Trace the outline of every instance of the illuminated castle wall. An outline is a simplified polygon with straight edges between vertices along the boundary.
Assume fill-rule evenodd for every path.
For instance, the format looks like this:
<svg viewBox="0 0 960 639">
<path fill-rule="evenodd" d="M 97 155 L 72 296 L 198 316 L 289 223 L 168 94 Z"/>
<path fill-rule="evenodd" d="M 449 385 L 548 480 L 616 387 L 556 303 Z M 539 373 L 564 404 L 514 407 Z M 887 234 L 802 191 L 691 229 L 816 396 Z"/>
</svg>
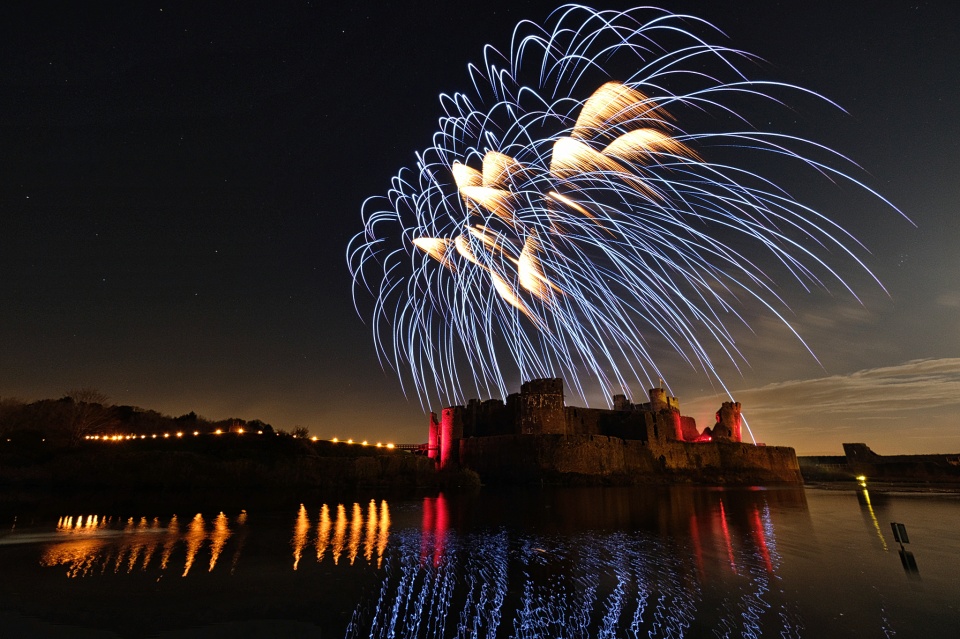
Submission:
<svg viewBox="0 0 960 639">
<path fill-rule="evenodd" d="M 715 425 L 700 432 L 693 417 L 681 416 L 679 400 L 660 388 L 649 390 L 649 402 L 634 404 L 621 394 L 613 397 L 613 410 L 565 406 L 562 379 L 541 379 L 524 382 L 519 393 L 509 395 L 506 401 L 472 399 L 467 405 L 443 408 L 439 422 L 431 412 L 428 454 L 441 469 L 463 467 L 495 473 L 499 467 L 509 475 L 541 472 L 592 475 L 658 475 L 707 469 L 705 476 L 732 471 L 748 480 L 799 482 L 799 471 L 793 450 L 741 444 L 740 403 L 725 402 L 717 412 Z M 769 458 L 778 456 L 777 451 L 789 451 L 784 460 Z M 770 471 L 741 473 L 755 467 Z"/>
</svg>

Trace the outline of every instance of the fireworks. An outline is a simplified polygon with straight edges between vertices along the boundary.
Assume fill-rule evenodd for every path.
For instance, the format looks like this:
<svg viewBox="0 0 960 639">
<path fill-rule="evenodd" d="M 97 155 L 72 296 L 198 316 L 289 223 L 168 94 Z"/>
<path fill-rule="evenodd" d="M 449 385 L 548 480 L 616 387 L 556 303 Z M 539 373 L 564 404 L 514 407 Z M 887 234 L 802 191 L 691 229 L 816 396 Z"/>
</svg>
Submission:
<svg viewBox="0 0 960 639">
<path fill-rule="evenodd" d="M 720 33 L 705 21 L 649 8 L 614 13 L 570 5 L 555 11 L 544 27 L 528 22 L 518 24 L 508 53 L 486 47 L 483 64 L 468 66 L 472 92 L 440 96 L 444 114 L 430 146 L 416 155 L 416 165 L 399 171 L 387 196 L 370 198 L 363 205 L 364 231 L 353 238 L 347 251 L 358 307 L 366 290 L 373 296 L 372 329 L 381 360 L 414 387 L 423 403 L 435 397 L 454 403 L 473 393 L 505 396 L 509 380 L 562 376 L 581 398 L 586 387 L 597 387 L 608 396 L 667 376 L 654 359 L 666 344 L 684 361 L 720 383 L 711 353 L 737 363 L 744 360 L 725 321 L 744 322 L 737 309 L 745 302 L 758 304 L 797 334 L 784 317 L 787 306 L 774 289 L 774 276 L 759 265 L 770 263 L 805 287 L 846 286 L 835 262 L 851 261 L 867 272 L 858 255 L 862 247 L 839 224 L 792 197 L 759 168 L 784 162 L 837 182 L 847 182 L 886 202 L 849 173 L 850 162 L 826 147 L 795 136 L 755 129 L 752 118 L 783 108 L 789 94 L 827 100 L 796 86 L 750 79 L 741 69 L 755 66 L 750 54 L 707 42 Z M 723 158 L 748 158 L 737 165 Z"/>
</svg>

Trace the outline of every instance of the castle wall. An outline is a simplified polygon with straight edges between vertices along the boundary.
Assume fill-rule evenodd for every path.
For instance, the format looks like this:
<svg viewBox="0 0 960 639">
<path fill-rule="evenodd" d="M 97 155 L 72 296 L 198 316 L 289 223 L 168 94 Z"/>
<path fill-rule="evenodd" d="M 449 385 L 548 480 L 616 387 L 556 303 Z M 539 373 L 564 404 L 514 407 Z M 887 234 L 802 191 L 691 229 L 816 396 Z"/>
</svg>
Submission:
<svg viewBox="0 0 960 639">
<path fill-rule="evenodd" d="M 515 435 L 466 439 L 460 442 L 460 455 L 463 466 L 477 471 L 484 482 L 589 481 L 624 483 L 653 483 L 673 481 L 743 485 L 778 483 L 803 483 L 793 448 L 755 446 L 728 442 L 696 444 L 672 441 L 647 443 L 613 437 L 589 435 Z"/>
<path fill-rule="evenodd" d="M 520 434 L 564 434 L 566 430 L 566 418 L 564 408 L 563 381 L 559 379 L 540 379 L 526 382 L 522 385 L 519 399 L 520 403 Z"/>
<path fill-rule="evenodd" d="M 464 410 L 464 437 L 512 434 L 519 434 L 518 417 L 518 407 L 514 401 L 505 405 L 501 400 L 492 399 L 485 401 L 471 400 Z"/>
<path fill-rule="evenodd" d="M 485 481 L 504 482 L 548 480 L 608 481 L 618 483 L 633 483 L 673 481 L 740 484 L 802 481 L 794 449 L 744 445 L 740 443 L 740 404 L 726 401 L 718 412 L 714 441 L 692 442 L 700 437 L 694 418 L 680 416 L 678 399 L 668 396 L 663 388 L 650 389 L 650 404 L 634 405 L 621 395 L 613 398 L 618 411 L 564 406 L 562 379 L 540 379 L 523 383 L 520 393 L 509 395 L 506 402 L 471 400 L 466 407 L 444 408 L 438 430 L 440 468 L 463 466 L 477 471 Z"/>
<path fill-rule="evenodd" d="M 614 411 L 602 409 L 593 409 L 567 406 L 565 410 L 566 428 L 566 435 L 599 435 L 646 441 L 650 438 L 650 424 L 642 411 Z"/>
<path fill-rule="evenodd" d="M 567 434 L 588 435 L 598 435 L 602 434 L 602 429 L 601 422 L 603 417 L 602 413 L 607 411 L 601 411 L 601 409 L 595 409 L 576 407 L 565 407 L 565 431 Z"/>
<path fill-rule="evenodd" d="M 612 397 L 613 406 L 613 410 L 618 411 L 628 411 L 633 409 L 633 404 L 629 401 L 625 395 L 621 394 L 617 394 Z"/>
<path fill-rule="evenodd" d="M 680 419 L 682 439 L 685 441 L 694 441 L 701 435 L 697 428 L 696 421 L 693 417 L 681 416 Z"/>
<path fill-rule="evenodd" d="M 937 455 L 933 454 L 917 455 L 904 455 L 882 456 L 875 453 L 865 443 L 844 443 L 843 447 L 847 464 L 851 475 L 862 475 L 874 480 L 900 481 L 951 482 L 960 482 L 960 455 Z"/>
</svg>

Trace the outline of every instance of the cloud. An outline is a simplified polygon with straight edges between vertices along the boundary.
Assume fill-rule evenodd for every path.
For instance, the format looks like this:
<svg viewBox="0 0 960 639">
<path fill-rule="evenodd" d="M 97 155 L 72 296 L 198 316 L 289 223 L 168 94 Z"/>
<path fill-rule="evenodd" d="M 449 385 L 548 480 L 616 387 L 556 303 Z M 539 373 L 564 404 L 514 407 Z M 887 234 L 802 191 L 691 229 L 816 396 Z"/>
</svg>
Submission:
<svg viewBox="0 0 960 639">
<path fill-rule="evenodd" d="M 941 294 L 936 298 L 935 303 L 940 306 L 948 308 L 960 308 L 960 293 L 956 292 L 946 292 Z"/>
<path fill-rule="evenodd" d="M 865 369 L 850 374 L 780 382 L 732 392 L 735 399 L 743 404 L 745 415 L 754 431 L 780 443 L 810 450 L 833 450 L 838 440 L 853 441 L 883 442 L 883 447 L 894 452 L 945 452 L 937 448 L 938 438 L 954 446 L 957 420 L 960 413 L 960 358 L 915 359 L 895 366 Z M 714 412 L 719 404 L 716 395 L 686 402 L 694 417 L 702 410 Z M 906 450 L 918 445 L 926 446 L 930 451 Z M 914 444 L 905 443 L 906 438 L 913 440 Z"/>
</svg>

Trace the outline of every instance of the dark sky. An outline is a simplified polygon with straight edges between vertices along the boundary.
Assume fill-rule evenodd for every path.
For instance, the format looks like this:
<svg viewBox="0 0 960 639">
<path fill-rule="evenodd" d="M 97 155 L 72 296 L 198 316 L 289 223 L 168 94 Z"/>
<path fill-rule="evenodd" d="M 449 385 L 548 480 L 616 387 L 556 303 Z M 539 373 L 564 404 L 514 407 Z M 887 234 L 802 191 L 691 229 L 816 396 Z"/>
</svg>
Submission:
<svg viewBox="0 0 960 639">
<path fill-rule="evenodd" d="M 466 64 L 479 60 L 484 43 L 506 48 L 518 19 L 543 21 L 557 2 L 292 3 L 23 3 L 5 6 L 0 17 L 0 397 L 57 398 L 73 387 L 97 387 L 114 401 L 179 415 L 193 410 L 209 418 L 260 418 L 284 429 L 303 424 L 316 435 L 417 442 L 424 438 L 426 419 L 416 397 L 405 398 L 394 374 L 380 369 L 369 330 L 353 310 L 345 252 L 349 237 L 361 230 L 360 205 L 366 197 L 385 193 L 391 177 L 428 143 L 440 113 L 438 94 L 468 89 Z M 802 133 L 849 155 L 864 167 L 864 180 L 903 210 L 917 227 L 877 203 L 822 188 L 811 195 L 873 251 L 868 263 L 890 295 L 858 273 L 851 278 L 864 304 L 838 292 L 791 299 L 795 325 L 820 359 L 820 365 L 768 318 L 756 318 L 746 350 L 752 369 L 723 372 L 761 441 L 795 446 L 799 452 L 838 452 L 841 441 L 868 441 L 880 452 L 960 450 L 960 117 L 960 9 L 952 2 L 789 1 L 663 2 L 662 8 L 699 15 L 727 32 L 730 45 L 762 56 L 761 75 L 817 90 L 846 108 L 846 116 L 823 105 L 797 114 Z M 703 427 L 723 398 L 678 363 L 671 386 Z"/>
</svg>

